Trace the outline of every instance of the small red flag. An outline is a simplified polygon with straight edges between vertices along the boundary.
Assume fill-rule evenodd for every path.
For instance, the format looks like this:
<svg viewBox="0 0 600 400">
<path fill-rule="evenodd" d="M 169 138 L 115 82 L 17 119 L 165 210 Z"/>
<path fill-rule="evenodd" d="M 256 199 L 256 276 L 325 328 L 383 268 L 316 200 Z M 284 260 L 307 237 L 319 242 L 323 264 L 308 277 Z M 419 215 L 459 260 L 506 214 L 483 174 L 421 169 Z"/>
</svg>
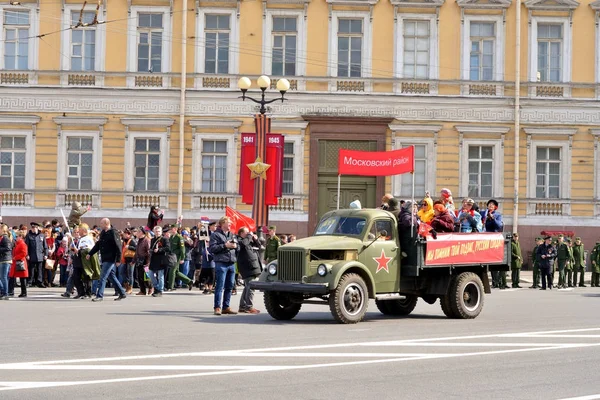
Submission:
<svg viewBox="0 0 600 400">
<path fill-rule="evenodd" d="M 429 233 L 432 229 L 433 228 L 429 225 L 425 223 L 420 223 L 419 226 L 418 230 L 418 234 L 425 237 L 429 235 Z"/>
<path fill-rule="evenodd" d="M 232 225 L 230 229 L 233 233 L 237 233 L 239 229 L 245 226 L 252 232 L 256 232 L 256 223 L 252 218 L 240 213 L 228 206 L 226 206 L 226 216 L 230 218 Z"/>
</svg>

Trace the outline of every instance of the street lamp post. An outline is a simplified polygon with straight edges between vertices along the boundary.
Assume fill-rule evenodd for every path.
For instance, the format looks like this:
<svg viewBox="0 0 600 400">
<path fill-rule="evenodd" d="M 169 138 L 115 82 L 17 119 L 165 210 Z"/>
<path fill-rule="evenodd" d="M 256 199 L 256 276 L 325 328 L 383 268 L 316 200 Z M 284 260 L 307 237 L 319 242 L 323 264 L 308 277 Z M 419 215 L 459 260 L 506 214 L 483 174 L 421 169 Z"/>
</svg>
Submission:
<svg viewBox="0 0 600 400">
<path fill-rule="evenodd" d="M 254 116 L 256 135 L 255 148 L 256 146 L 256 155 L 254 163 L 247 165 L 251 172 L 251 176 L 254 181 L 254 194 L 252 208 L 252 217 L 256 224 L 258 237 L 262 237 L 262 228 L 268 225 L 268 207 L 265 203 L 265 189 L 266 171 L 271 166 L 265 163 L 266 159 L 266 134 L 270 132 L 271 120 L 266 114 L 267 110 L 265 106 L 279 100 L 283 103 L 287 99 L 283 96 L 289 90 L 290 84 L 287 79 L 278 79 L 276 87 L 282 96 L 268 100 L 265 97 L 265 93 L 271 84 L 271 79 L 264 75 L 257 78 L 257 84 L 261 91 L 261 98 L 257 99 L 247 96 L 247 92 L 250 88 L 252 84 L 251 80 L 246 77 L 239 78 L 238 86 L 242 93 L 240 97 L 244 102 L 247 99 L 260 105 L 259 113 Z"/>
</svg>

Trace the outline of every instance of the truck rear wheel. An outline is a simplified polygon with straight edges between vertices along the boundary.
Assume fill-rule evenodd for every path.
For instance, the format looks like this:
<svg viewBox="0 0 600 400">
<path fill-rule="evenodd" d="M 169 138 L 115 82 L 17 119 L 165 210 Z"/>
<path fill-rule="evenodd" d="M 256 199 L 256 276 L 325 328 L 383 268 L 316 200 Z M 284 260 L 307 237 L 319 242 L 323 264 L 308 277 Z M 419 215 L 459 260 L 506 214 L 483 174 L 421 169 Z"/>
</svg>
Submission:
<svg viewBox="0 0 600 400">
<path fill-rule="evenodd" d="M 419 297 L 410 295 L 405 297 L 405 299 L 383 300 L 376 300 L 376 305 L 380 312 L 385 315 L 402 316 L 409 315 L 413 311 L 416 306 Z"/>
<path fill-rule="evenodd" d="M 455 317 L 461 319 L 469 319 L 476 318 L 480 313 L 483 307 L 484 299 L 483 295 L 484 291 L 483 284 L 480 278 L 477 274 L 470 272 L 463 272 L 452 283 L 448 297 L 451 309 Z"/>
<path fill-rule="evenodd" d="M 264 303 L 267 311 L 271 317 L 277 320 L 291 320 L 297 315 L 301 308 L 302 304 L 300 303 L 294 303 L 286 296 L 282 296 L 279 292 L 271 291 L 264 291 Z"/>
<path fill-rule="evenodd" d="M 329 304 L 331 312 L 336 321 L 347 324 L 351 324 L 359 322 L 363 319 L 368 307 L 368 289 L 363 279 L 357 274 L 353 273 L 349 273 L 342 276 L 336 288 L 331 293 L 329 297 Z"/>
</svg>

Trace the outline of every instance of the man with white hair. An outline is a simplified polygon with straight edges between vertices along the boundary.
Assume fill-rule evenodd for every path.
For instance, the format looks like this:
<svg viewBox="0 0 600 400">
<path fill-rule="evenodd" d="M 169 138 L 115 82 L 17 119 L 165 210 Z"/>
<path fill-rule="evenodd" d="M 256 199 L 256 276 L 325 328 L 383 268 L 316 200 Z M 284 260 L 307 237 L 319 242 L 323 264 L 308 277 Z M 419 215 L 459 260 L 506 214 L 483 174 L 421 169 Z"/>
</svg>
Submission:
<svg viewBox="0 0 600 400">
<path fill-rule="evenodd" d="M 89 260 L 91 256 L 100 251 L 102 262 L 101 273 L 98 290 L 95 297 L 92 301 L 98 302 L 103 300 L 104 291 L 107 280 L 110 280 L 113 286 L 120 295 L 114 301 L 118 301 L 126 298 L 126 293 L 116 277 L 115 271 L 116 263 L 120 262 L 122 253 L 121 241 L 117 230 L 112 227 L 109 219 L 105 218 L 100 221 L 100 226 L 102 230 L 98 241 L 85 258 Z"/>
</svg>

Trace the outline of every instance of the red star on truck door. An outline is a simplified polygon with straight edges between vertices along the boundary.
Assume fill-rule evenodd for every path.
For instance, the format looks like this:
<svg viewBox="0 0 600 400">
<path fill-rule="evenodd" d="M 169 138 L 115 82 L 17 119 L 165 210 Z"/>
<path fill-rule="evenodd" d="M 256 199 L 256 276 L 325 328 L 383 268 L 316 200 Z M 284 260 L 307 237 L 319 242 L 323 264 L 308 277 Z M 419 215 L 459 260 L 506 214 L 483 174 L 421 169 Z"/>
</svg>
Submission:
<svg viewBox="0 0 600 400">
<path fill-rule="evenodd" d="M 386 257 L 384 250 L 382 248 L 381 254 L 379 258 L 373 257 L 373 259 L 378 263 L 376 272 L 377 274 L 380 270 L 384 270 L 389 273 L 389 269 L 388 265 L 390 261 L 394 257 Z"/>
</svg>

